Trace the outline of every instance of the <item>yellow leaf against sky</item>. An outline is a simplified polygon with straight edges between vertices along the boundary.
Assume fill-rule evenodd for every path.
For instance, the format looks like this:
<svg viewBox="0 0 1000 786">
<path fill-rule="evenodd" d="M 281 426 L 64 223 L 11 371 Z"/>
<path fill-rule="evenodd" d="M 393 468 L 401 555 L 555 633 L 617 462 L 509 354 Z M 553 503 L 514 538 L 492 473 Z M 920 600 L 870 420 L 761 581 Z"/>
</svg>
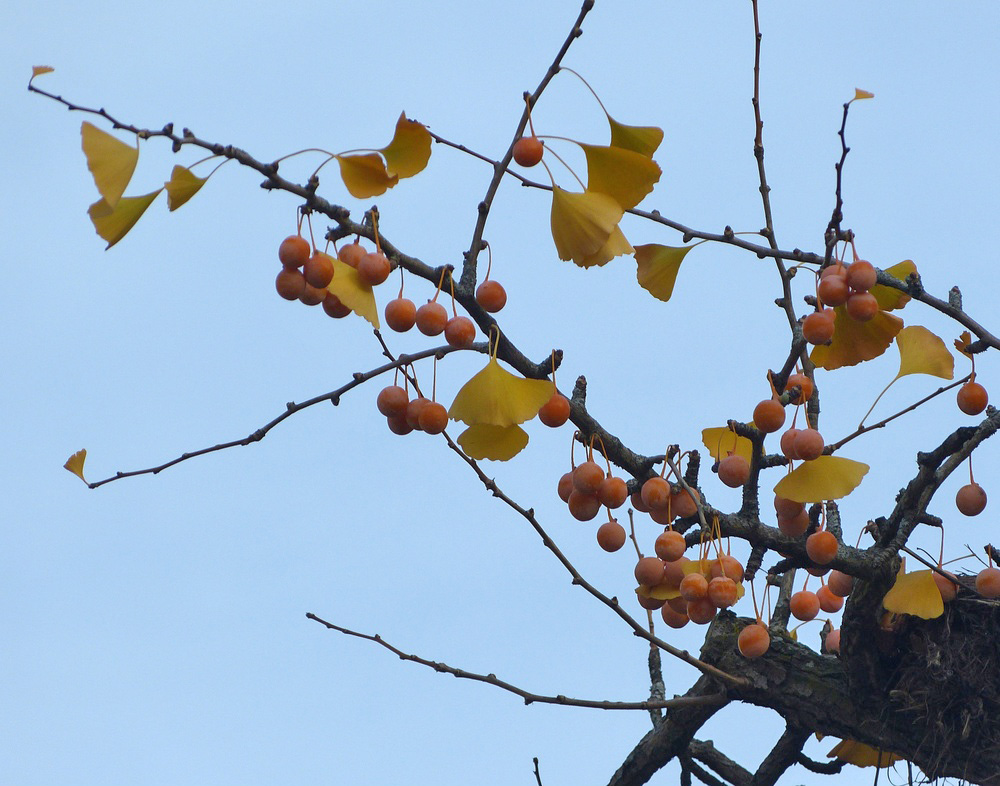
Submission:
<svg viewBox="0 0 1000 786">
<path fill-rule="evenodd" d="M 902 308 L 909 302 L 910 297 L 900 290 L 883 285 L 877 284 L 871 288 L 870 292 L 876 299 L 881 310 L 886 311 Z M 910 260 L 905 260 L 883 271 L 901 281 L 905 281 L 910 274 L 917 272 L 915 264 Z"/>
<path fill-rule="evenodd" d="M 823 455 L 814 460 L 801 462 L 798 467 L 784 477 L 774 486 L 775 495 L 795 502 L 808 503 L 839 499 L 846 496 L 858 486 L 870 468 L 866 464 L 838 456 Z"/>
<path fill-rule="evenodd" d="M 638 284 L 656 298 L 665 301 L 669 301 L 674 287 L 679 268 L 685 256 L 695 246 L 679 247 L 672 247 L 655 244 L 647 244 L 635 247 L 635 258 L 638 264 L 637 275 Z"/>
<path fill-rule="evenodd" d="M 601 193 L 587 191 L 580 193 L 567 191 L 554 185 L 550 222 L 553 238 L 559 258 L 582 264 L 589 258 L 593 260 L 605 248 L 624 212 L 622 208 L 613 198 Z M 591 260 L 588 264 L 604 264 Z"/>
<path fill-rule="evenodd" d="M 200 178 L 196 176 L 187 168 L 176 164 L 172 171 L 170 180 L 165 183 L 168 196 L 168 207 L 170 211 L 174 211 L 185 203 L 198 192 L 208 178 Z"/>
<path fill-rule="evenodd" d="M 381 155 L 375 151 L 371 153 L 342 155 L 336 156 L 340 166 L 341 176 L 345 185 L 352 196 L 362 199 L 381 195 L 398 182 L 398 175 L 389 175 L 386 164 Z"/>
<path fill-rule="evenodd" d="M 88 167 L 92 174 L 97 188 L 103 199 L 111 208 L 115 207 L 129 183 L 136 166 L 139 154 L 138 147 L 133 147 L 86 121 L 81 126 L 82 147 L 86 157 Z"/>
<path fill-rule="evenodd" d="M 815 365 L 830 370 L 853 365 L 879 356 L 884 353 L 903 326 L 903 321 L 894 315 L 879 311 L 869 322 L 858 322 L 849 317 L 844 306 L 836 306 L 835 311 L 835 325 L 833 339 L 829 345 L 816 345 L 809 356 Z"/>
<path fill-rule="evenodd" d="M 86 449 L 81 449 L 69 457 L 64 466 L 64 468 L 76 475 L 83 481 L 87 483 L 84 476 L 84 465 L 87 453 Z"/>
<path fill-rule="evenodd" d="M 631 126 L 621 124 L 608 115 L 608 119 L 611 131 L 611 145 L 633 151 L 650 158 L 659 146 L 663 138 L 663 130 L 657 127 Z"/>
<path fill-rule="evenodd" d="M 943 615 L 944 605 L 940 590 L 934 580 L 932 571 L 927 569 L 904 574 L 902 567 L 893 586 L 883 598 L 883 607 L 888 611 L 900 614 L 907 614 L 925 619 L 933 619 Z"/>
<path fill-rule="evenodd" d="M 371 323 L 374 328 L 379 328 L 380 324 L 377 307 L 372 288 L 360 278 L 356 269 L 333 257 L 323 254 L 331 259 L 334 269 L 334 275 L 327 289 L 339 299 L 342 304 Z"/>
<path fill-rule="evenodd" d="M 749 439 L 737 435 L 727 427 L 703 428 L 702 435 L 703 443 L 713 458 L 717 461 L 727 456 L 729 452 L 742 456 L 748 463 L 752 462 L 753 450 L 753 444 Z"/>
<path fill-rule="evenodd" d="M 868 745 L 852 740 L 845 739 L 840 742 L 828 753 L 828 757 L 834 757 L 860 767 L 887 767 L 896 762 L 902 760 L 901 756 L 885 751 L 880 751 Z"/>
<path fill-rule="evenodd" d="M 529 440 L 528 434 L 517 425 L 499 426 L 481 423 L 472 425 L 459 435 L 456 442 L 471 458 L 504 461 L 510 460 L 526 446 Z"/>
<path fill-rule="evenodd" d="M 34 66 L 32 69 L 32 79 L 37 76 L 40 75 L 53 72 L 54 68 L 50 66 Z"/>
<path fill-rule="evenodd" d="M 909 326 L 901 330 L 896 337 L 896 343 L 900 353 L 900 368 L 896 378 L 915 373 L 927 374 L 950 380 L 954 375 L 954 358 L 948 350 L 943 340 L 922 326 Z"/>
<path fill-rule="evenodd" d="M 457 393 L 448 414 L 450 418 L 472 425 L 483 424 L 505 427 L 522 423 L 536 416 L 539 410 L 552 396 L 554 385 L 550 380 L 527 379 L 510 373 L 501 367 L 495 357 L 491 357 L 485 367 L 468 381 Z"/>
<path fill-rule="evenodd" d="M 95 228 L 100 237 L 107 241 L 106 249 L 112 247 L 127 234 L 163 189 L 159 189 L 146 195 L 120 198 L 113 209 L 103 198 L 90 206 L 88 213 Z"/>
<path fill-rule="evenodd" d="M 609 147 L 580 144 L 587 158 L 588 172 L 588 184 L 587 191 L 602 193 L 611 197 L 625 210 L 635 207 L 650 193 L 662 174 L 660 167 L 650 158 L 634 151 L 618 147 Z"/>
<path fill-rule="evenodd" d="M 967 330 L 962 332 L 958 338 L 954 340 L 954 344 L 957 350 L 971 360 L 972 356 L 967 350 L 967 348 L 972 342 L 972 337 L 970 331 Z"/>
<path fill-rule="evenodd" d="M 406 118 L 405 113 L 401 113 L 397 123 L 393 139 L 390 144 L 379 151 L 385 158 L 387 175 L 391 177 L 406 178 L 417 174 L 425 168 L 431 154 L 431 137 L 426 127 L 415 121 Z"/>
<path fill-rule="evenodd" d="M 634 249 L 616 224 L 604 245 L 594 253 L 573 260 L 575 264 L 584 268 L 603 265 L 615 257 L 632 253 Z"/>
<path fill-rule="evenodd" d="M 857 88 L 856 87 L 855 92 L 854 100 L 859 100 L 870 99 L 874 98 L 874 93 Z"/>
</svg>

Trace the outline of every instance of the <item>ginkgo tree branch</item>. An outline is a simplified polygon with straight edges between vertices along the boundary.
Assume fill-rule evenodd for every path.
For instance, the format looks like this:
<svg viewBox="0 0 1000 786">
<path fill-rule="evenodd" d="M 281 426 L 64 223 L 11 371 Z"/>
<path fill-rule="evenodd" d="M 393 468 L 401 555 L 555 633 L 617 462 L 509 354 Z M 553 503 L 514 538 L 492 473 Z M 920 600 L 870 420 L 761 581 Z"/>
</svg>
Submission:
<svg viewBox="0 0 1000 786">
<path fill-rule="evenodd" d="M 457 678 L 477 681 L 492 685 L 519 696 L 524 699 L 525 704 L 542 703 L 607 710 L 639 710 L 644 711 L 696 705 L 720 705 L 728 701 L 724 693 L 695 696 L 681 696 L 670 699 L 655 699 L 635 702 L 580 699 L 559 695 L 553 696 L 533 693 L 501 679 L 494 674 L 481 674 L 450 666 L 442 662 L 429 660 L 414 654 L 406 653 L 388 642 L 378 634 L 366 634 L 330 622 L 312 613 L 306 613 L 307 618 L 340 633 L 376 643 L 398 656 L 402 660 L 414 662 L 431 668 L 438 672 L 450 674 Z"/>
</svg>

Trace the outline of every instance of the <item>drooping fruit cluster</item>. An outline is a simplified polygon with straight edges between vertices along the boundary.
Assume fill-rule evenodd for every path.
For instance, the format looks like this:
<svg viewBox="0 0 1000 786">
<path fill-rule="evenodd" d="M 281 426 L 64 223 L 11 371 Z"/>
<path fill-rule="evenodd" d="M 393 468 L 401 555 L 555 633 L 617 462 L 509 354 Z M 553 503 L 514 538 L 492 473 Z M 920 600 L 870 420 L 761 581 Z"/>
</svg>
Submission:
<svg viewBox="0 0 1000 786">
<path fill-rule="evenodd" d="M 394 384 L 383 389 L 377 397 L 376 406 L 380 413 L 386 416 L 389 430 L 398 435 L 405 435 L 415 430 L 434 435 L 442 433 L 447 426 L 449 418 L 445 407 L 437 401 L 421 396 L 411 399 L 408 392 L 404 387 Z"/>
<path fill-rule="evenodd" d="M 877 283 L 877 271 L 867 260 L 856 259 L 851 265 L 845 265 L 841 260 L 821 271 L 817 289 L 817 296 L 823 304 L 833 307 L 843 305 L 848 317 L 859 322 L 868 322 L 880 311 L 878 301 L 869 290 Z M 830 335 L 826 340 L 832 339 L 832 325 Z M 811 343 L 827 343 L 824 341 L 814 341 Z M 805 336 L 805 325 L 803 331 Z"/>
</svg>

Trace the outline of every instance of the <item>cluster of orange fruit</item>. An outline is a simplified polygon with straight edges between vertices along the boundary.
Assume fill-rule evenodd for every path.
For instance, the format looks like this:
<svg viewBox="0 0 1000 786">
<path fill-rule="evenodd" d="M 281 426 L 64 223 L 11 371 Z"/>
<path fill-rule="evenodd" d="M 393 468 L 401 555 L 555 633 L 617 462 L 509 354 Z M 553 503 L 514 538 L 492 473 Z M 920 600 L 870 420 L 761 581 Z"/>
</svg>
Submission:
<svg viewBox="0 0 1000 786">
<path fill-rule="evenodd" d="M 855 321 L 868 322 L 880 311 L 878 301 L 869 290 L 876 284 L 877 274 L 873 265 L 865 260 L 859 259 L 849 265 L 839 261 L 822 270 L 817 284 L 818 310 L 806 316 L 802 324 L 803 337 L 812 344 L 825 344 L 831 341 L 834 333 L 835 315 L 834 307 L 843 306 L 847 315 Z"/>
</svg>

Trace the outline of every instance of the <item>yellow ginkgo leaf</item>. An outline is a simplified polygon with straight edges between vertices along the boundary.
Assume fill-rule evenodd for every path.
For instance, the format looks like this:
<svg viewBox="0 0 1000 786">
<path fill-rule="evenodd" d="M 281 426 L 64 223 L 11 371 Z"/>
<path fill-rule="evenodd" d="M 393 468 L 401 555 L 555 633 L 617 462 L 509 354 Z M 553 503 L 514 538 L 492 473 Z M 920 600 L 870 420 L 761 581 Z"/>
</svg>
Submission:
<svg viewBox="0 0 1000 786">
<path fill-rule="evenodd" d="M 589 257 L 596 255 L 607 243 L 625 211 L 613 198 L 601 193 L 586 191 L 582 193 L 568 192 L 555 185 L 554 189 L 550 221 L 553 238 L 560 259 L 571 260 L 580 264 Z"/>
<path fill-rule="evenodd" d="M 476 424 L 470 426 L 457 438 L 457 442 L 466 454 L 477 460 L 486 459 L 498 461 L 507 461 L 514 457 L 527 445 L 529 438 L 527 433 L 517 425 L 501 426 L 486 424 Z"/>
<path fill-rule="evenodd" d="M 702 559 L 690 559 L 681 564 L 681 568 L 683 575 L 687 576 L 696 573 L 700 573 L 708 579 L 711 575 L 711 570 L 714 560 L 710 558 Z"/>
<path fill-rule="evenodd" d="M 106 249 L 112 247 L 127 234 L 163 189 L 158 190 L 145 195 L 121 198 L 113 208 L 102 198 L 90 206 L 88 213 L 95 228 L 100 237 L 107 241 Z"/>
<path fill-rule="evenodd" d="M 97 188 L 105 203 L 113 208 L 117 205 L 130 181 L 138 160 L 138 147 L 133 147 L 86 121 L 81 126 L 82 147 Z"/>
<path fill-rule="evenodd" d="M 970 331 L 963 331 L 957 339 L 955 339 L 954 344 L 957 350 L 971 360 L 972 355 L 967 350 L 968 346 L 972 343 L 972 337 Z"/>
<path fill-rule="evenodd" d="M 40 75 L 53 72 L 54 68 L 50 66 L 34 66 L 32 69 L 32 79 L 37 76 Z"/>
<path fill-rule="evenodd" d="M 605 244 L 593 254 L 574 259 L 574 263 L 581 267 L 601 266 L 617 256 L 633 253 L 634 249 L 616 225 Z"/>
<path fill-rule="evenodd" d="M 401 113 L 397 123 L 394 136 L 390 144 L 379 151 L 385 159 L 387 175 L 391 177 L 406 178 L 417 174 L 425 168 L 431 154 L 431 137 L 426 127 L 418 122 L 406 118 L 405 113 Z"/>
<path fill-rule="evenodd" d="M 845 739 L 840 742 L 828 753 L 828 757 L 834 757 L 860 767 L 876 767 L 881 768 L 890 766 L 897 761 L 902 760 L 901 756 L 885 751 L 878 750 L 865 744 L 852 740 Z"/>
<path fill-rule="evenodd" d="M 362 199 L 381 195 L 398 182 L 398 175 L 389 175 L 386 164 L 381 155 L 373 152 L 364 154 L 340 155 L 336 156 L 339 163 L 343 182 L 352 196 Z"/>
<path fill-rule="evenodd" d="M 630 126 L 619 123 L 608 114 L 608 119 L 611 131 L 611 145 L 633 151 L 650 158 L 653 155 L 663 139 L 663 130 L 657 127 Z"/>
<path fill-rule="evenodd" d="M 774 487 L 775 495 L 795 502 L 808 503 L 839 499 L 847 495 L 858 486 L 870 468 L 866 464 L 837 456 L 824 455 L 814 460 L 801 462 L 798 467 L 781 479 Z"/>
<path fill-rule="evenodd" d="M 828 370 L 849 366 L 877 357 L 884 353 L 903 326 L 903 320 L 893 315 L 880 310 L 871 320 L 861 323 L 850 318 L 844 306 L 836 306 L 835 311 L 835 325 L 833 339 L 829 345 L 816 345 L 809 356 L 815 365 Z"/>
<path fill-rule="evenodd" d="M 915 373 L 926 374 L 949 380 L 954 377 L 954 358 L 948 350 L 943 340 L 922 326 L 910 326 L 902 329 L 896 336 L 896 343 L 900 353 L 900 368 L 896 378 Z"/>
<path fill-rule="evenodd" d="M 933 577 L 933 572 L 928 569 L 903 574 L 902 567 L 893 586 L 883 598 L 883 607 L 888 611 L 900 614 L 907 614 L 925 619 L 933 619 L 943 615 L 944 603 L 939 589 Z"/>
<path fill-rule="evenodd" d="M 174 211 L 185 203 L 198 192 L 208 178 L 200 178 L 196 176 L 187 168 L 176 164 L 172 171 L 170 180 L 164 184 L 168 194 L 168 207 L 170 211 Z"/>
<path fill-rule="evenodd" d="M 660 167 L 650 158 L 634 151 L 619 147 L 609 147 L 580 144 L 587 158 L 588 172 L 588 191 L 605 194 L 611 197 L 625 210 L 631 209 L 641 202 L 652 190 L 662 173 Z"/>
<path fill-rule="evenodd" d="M 753 444 L 748 438 L 737 435 L 727 427 L 703 428 L 702 435 L 703 443 L 710 454 L 717 461 L 725 457 L 731 452 L 743 457 L 748 463 L 752 461 L 753 451 Z"/>
<path fill-rule="evenodd" d="M 331 259 L 334 270 L 334 276 L 326 289 L 336 296 L 344 306 L 351 309 L 354 313 L 370 322 L 375 329 L 379 328 L 380 324 L 376 302 L 372 291 L 372 287 L 361 279 L 356 269 L 329 255 L 323 254 Z"/>
<path fill-rule="evenodd" d="M 637 277 L 639 285 L 656 298 L 665 301 L 669 301 L 674 287 L 679 268 L 685 256 L 695 246 L 681 247 L 672 247 L 655 244 L 647 244 L 635 247 L 635 258 L 638 264 Z"/>
<path fill-rule="evenodd" d="M 680 596 L 679 588 L 662 584 L 651 587 L 647 587 L 641 584 L 636 590 L 637 595 L 648 598 L 660 600 L 670 600 Z"/>
<path fill-rule="evenodd" d="M 64 468 L 76 475 L 83 481 L 87 483 L 84 476 L 84 465 L 87 453 L 86 449 L 81 449 L 69 457 L 64 466 Z"/>
<path fill-rule="evenodd" d="M 854 100 L 859 100 L 870 99 L 874 98 L 874 93 L 857 88 L 856 87 L 855 92 Z"/>
<path fill-rule="evenodd" d="M 495 357 L 491 357 L 485 367 L 475 375 L 458 391 L 449 411 L 449 417 L 470 425 L 484 424 L 505 427 L 522 423 L 536 416 L 539 410 L 551 397 L 554 390 L 553 383 L 549 380 L 526 379 L 512 374 L 501 367 Z"/>
<path fill-rule="evenodd" d="M 869 291 L 876 299 L 881 310 L 888 311 L 902 308 L 910 301 L 910 296 L 895 288 L 883 285 L 875 285 Z M 905 260 L 883 271 L 901 281 L 905 281 L 910 274 L 917 272 L 915 264 L 910 260 Z"/>
</svg>

